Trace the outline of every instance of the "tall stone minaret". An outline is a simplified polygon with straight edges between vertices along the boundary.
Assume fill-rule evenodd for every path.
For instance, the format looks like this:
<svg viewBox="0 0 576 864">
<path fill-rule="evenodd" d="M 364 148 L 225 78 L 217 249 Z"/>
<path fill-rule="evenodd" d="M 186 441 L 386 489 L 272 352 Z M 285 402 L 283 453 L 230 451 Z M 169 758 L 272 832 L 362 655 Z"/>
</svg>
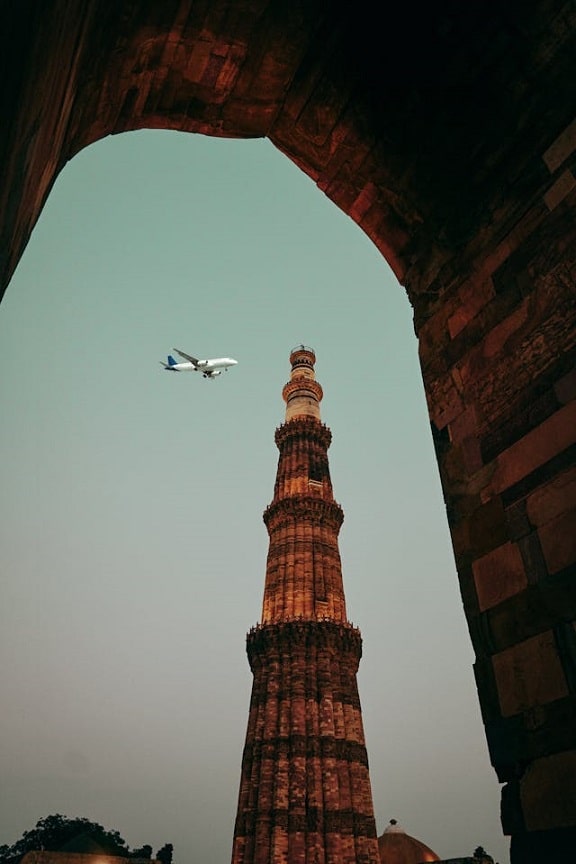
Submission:
<svg viewBox="0 0 576 864">
<path fill-rule="evenodd" d="M 320 420 L 322 389 L 315 379 L 315 353 L 301 345 L 290 353 L 291 376 L 282 393 L 286 406 L 285 423 L 276 430 L 275 440 L 280 452 L 273 500 L 263 515 L 270 539 L 261 622 L 247 635 L 247 652 L 254 678 L 242 768 L 231 864 L 379 864 L 378 844 L 356 675 L 361 654 L 361 633 L 347 621 L 338 539 L 344 513 L 333 497 L 327 453 L 332 433 Z"/>
</svg>

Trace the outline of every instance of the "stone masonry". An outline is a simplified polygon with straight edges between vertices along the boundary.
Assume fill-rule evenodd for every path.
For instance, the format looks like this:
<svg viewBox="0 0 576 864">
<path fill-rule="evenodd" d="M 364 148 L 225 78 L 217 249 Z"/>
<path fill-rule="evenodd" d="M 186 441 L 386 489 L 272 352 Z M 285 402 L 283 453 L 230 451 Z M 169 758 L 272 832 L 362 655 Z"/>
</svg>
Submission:
<svg viewBox="0 0 576 864">
<path fill-rule="evenodd" d="M 333 497 L 327 454 L 332 435 L 320 419 L 321 388 L 314 376 L 315 352 L 302 346 L 291 353 L 291 379 L 282 392 L 286 403 L 286 422 L 276 430 L 275 440 L 280 452 L 273 500 L 263 515 L 270 538 L 261 622 L 247 634 L 247 652 L 254 678 L 244 753 L 232 860 L 233 864 L 379 864 L 378 846 L 356 674 L 361 654 L 361 633 L 347 621 L 338 539 L 343 513 Z"/>
</svg>

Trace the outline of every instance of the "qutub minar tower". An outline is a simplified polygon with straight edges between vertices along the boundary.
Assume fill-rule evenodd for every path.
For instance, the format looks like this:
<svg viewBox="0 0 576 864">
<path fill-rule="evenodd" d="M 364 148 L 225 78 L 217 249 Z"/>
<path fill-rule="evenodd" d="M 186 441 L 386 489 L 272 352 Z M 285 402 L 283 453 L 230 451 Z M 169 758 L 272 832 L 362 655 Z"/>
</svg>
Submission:
<svg viewBox="0 0 576 864">
<path fill-rule="evenodd" d="M 231 864 L 379 864 L 377 835 L 356 675 L 362 650 L 361 633 L 347 620 L 338 539 L 344 513 L 333 497 L 327 454 L 332 432 L 319 420 L 322 389 L 315 379 L 315 353 L 301 345 L 290 352 L 291 376 L 282 393 L 286 406 L 285 422 L 276 431 L 275 440 L 280 452 L 273 500 L 263 515 L 270 539 L 261 621 L 247 635 L 247 652 L 254 679 L 243 759 Z"/>
</svg>

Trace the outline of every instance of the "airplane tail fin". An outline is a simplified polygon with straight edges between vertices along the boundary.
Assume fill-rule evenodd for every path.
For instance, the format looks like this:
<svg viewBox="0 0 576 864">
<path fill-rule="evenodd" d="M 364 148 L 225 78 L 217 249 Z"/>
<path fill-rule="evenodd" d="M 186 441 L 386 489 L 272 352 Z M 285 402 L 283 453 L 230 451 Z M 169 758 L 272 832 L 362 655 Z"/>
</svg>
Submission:
<svg viewBox="0 0 576 864">
<path fill-rule="evenodd" d="M 163 366 L 165 370 L 174 371 L 179 371 L 173 368 L 177 365 L 177 361 L 175 360 L 173 356 L 169 355 L 168 354 L 167 361 L 160 361 L 161 365 Z"/>
</svg>

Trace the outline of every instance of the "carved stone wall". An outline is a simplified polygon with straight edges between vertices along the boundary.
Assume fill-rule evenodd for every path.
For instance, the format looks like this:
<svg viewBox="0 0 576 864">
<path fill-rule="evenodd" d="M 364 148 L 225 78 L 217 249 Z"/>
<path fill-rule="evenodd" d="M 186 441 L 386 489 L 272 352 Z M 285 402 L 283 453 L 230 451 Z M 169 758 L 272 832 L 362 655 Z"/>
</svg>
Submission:
<svg viewBox="0 0 576 864">
<path fill-rule="evenodd" d="M 0 28 L 3 37 L 0 150 L 0 285 L 6 287 L 59 170 L 78 150 L 106 135 L 139 128 L 166 128 L 236 137 L 266 136 L 313 179 L 321 190 L 361 227 L 389 262 L 413 304 L 423 374 L 465 611 L 476 656 L 475 673 L 492 763 L 503 784 L 503 827 L 512 837 L 512 861 L 564 861 L 576 838 L 575 745 L 576 658 L 575 615 L 575 309 L 576 139 L 574 84 L 576 77 L 576 8 L 570 0 L 515 0 L 502 4 L 411 1 L 380 8 L 379 4 L 285 0 L 26 0 L 2 6 Z"/>
</svg>

